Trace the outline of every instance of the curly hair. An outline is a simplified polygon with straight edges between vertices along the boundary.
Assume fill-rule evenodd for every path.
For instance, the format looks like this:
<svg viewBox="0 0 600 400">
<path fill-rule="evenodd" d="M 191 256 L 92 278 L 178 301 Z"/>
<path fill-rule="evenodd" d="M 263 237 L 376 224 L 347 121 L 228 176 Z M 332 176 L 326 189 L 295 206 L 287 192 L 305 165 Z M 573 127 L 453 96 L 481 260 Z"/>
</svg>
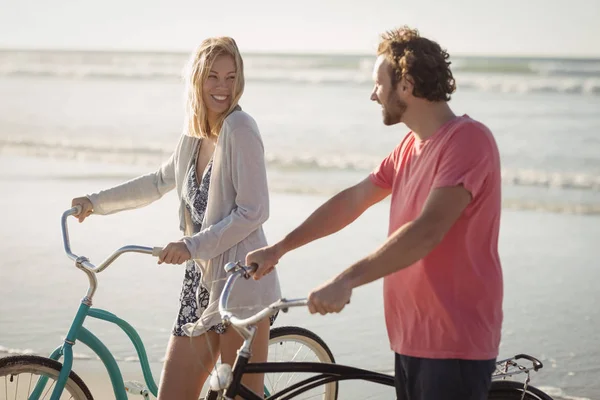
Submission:
<svg viewBox="0 0 600 400">
<path fill-rule="evenodd" d="M 414 87 L 413 96 L 433 101 L 449 101 L 452 93 L 456 90 L 456 84 L 450 68 L 449 54 L 436 42 L 420 36 L 418 30 L 405 26 L 389 31 L 381 35 L 381 39 L 377 51 L 377 55 L 384 55 L 391 66 L 392 87 L 395 89 L 403 76 L 410 80 Z"/>
</svg>

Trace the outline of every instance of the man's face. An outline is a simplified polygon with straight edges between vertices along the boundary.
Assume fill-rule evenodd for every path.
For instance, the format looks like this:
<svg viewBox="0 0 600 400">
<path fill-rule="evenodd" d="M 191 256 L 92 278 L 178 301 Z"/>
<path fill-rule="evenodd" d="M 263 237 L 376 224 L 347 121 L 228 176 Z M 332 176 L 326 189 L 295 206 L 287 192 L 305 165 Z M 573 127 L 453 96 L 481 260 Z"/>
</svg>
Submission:
<svg viewBox="0 0 600 400">
<path fill-rule="evenodd" d="M 374 68 L 373 77 L 375 84 L 373 91 L 371 95 L 371 100 L 375 101 L 382 106 L 383 123 L 386 125 L 393 125 L 402 122 L 402 118 L 406 111 L 407 107 L 406 102 L 401 99 L 398 90 L 399 82 L 396 88 L 392 88 L 392 82 L 391 75 L 393 72 L 390 65 L 383 55 L 377 57 Z"/>
</svg>

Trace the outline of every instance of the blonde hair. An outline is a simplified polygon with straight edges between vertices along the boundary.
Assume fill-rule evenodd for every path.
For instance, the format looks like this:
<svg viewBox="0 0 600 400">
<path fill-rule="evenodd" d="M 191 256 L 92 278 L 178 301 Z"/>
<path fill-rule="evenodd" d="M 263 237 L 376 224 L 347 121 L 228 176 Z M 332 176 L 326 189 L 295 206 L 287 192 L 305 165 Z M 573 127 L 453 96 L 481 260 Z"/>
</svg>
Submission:
<svg viewBox="0 0 600 400">
<path fill-rule="evenodd" d="M 186 87 L 185 126 L 188 135 L 203 138 L 217 138 L 224 120 L 237 106 L 244 90 L 245 83 L 243 67 L 243 61 L 236 43 L 231 37 L 215 37 L 206 39 L 199 45 L 191 56 L 186 75 Z M 222 55 L 228 55 L 233 58 L 236 72 L 233 88 L 232 99 L 229 109 L 220 116 L 214 126 L 209 125 L 207 109 L 203 99 L 203 86 L 216 59 Z"/>
</svg>

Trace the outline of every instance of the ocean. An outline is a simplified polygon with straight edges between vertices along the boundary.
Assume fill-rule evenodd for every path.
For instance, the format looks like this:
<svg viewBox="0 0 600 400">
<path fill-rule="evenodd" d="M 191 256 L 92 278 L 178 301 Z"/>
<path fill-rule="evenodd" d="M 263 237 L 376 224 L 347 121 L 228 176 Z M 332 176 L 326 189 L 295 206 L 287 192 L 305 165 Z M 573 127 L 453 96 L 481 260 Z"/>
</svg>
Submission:
<svg viewBox="0 0 600 400">
<path fill-rule="evenodd" d="M 0 180 L 2 184 L 0 246 L 4 259 L 0 277 L 0 355 L 22 352 L 45 354 L 58 345 L 86 287 L 86 279 L 62 254 L 58 221 L 61 212 L 68 208 L 72 197 L 95 191 L 157 168 L 171 153 L 183 127 L 183 69 L 188 55 L 177 53 L 38 51 L 0 50 Z M 486 124 L 495 135 L 502 159 L 503 211 L 500 248 L 505 280 L 504 325 L 501 357 L 526 352 L 541 358 L 546 366 L 533 376 L 532 384 L 546 388 L 559 399 L 599 399 L 600 326 L 597 261 L 600 226 L 600 59 L 562 59 L 457 57 L 451 59 L 458 88 L 450 104 L 457 114 L 466 114 Z M 271 218 L 265 226 L 270 241 L 278 239 L 333 193 L 364 178 L 399 142 L 407 132 L 407 127 L 382 125 L 380 106 L 370 101 L 373 56 L 245 54 L 246 90 L 240 105 L 257 120 L 265 145 L 272 202 Z M 147 344 L 155 371 L 159 371 L 169 330 L 174 319 L 183 270 L 152 267 L 153 261 L 130 255 L 101 275 L 96 305 L 132 319 Z M 295 310 L 282 318 L 281 324 L 296 324 L 312 329 L 329 343 L 338 361 L 389 372 L 393 361 L 386 341 L 379 282 L 358 289 L 349 310 L 335 316 L 322 317 Z M 285 297 L 299 297 L 358 258 L 373 250 L 384 240 L 387 227 L 387 202 L 377 205 L 345 231 L 286 256 L 279 265 Z M 170 195 L 164 200 L 145 209 L 94 219 L 72 229 L 73 241 L 96 263 L 123 244 L 160 245 L 178 238 L 175 199 Z M 118 332 L 93 324 L 124 364 L 135 354 Z M 97 371 L 98 363 L 86 349 L 77 349 L 81 371 Z M 353 391 L 342 398 L 365 398 Z"/>
</svg>

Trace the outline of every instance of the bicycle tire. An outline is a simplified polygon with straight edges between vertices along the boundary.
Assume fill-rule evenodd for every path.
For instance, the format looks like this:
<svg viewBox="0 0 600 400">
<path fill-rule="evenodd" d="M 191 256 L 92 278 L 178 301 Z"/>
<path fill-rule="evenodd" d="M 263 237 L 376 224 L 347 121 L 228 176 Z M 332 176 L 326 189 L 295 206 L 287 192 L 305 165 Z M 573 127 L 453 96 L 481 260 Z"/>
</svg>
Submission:
<svg viewBox="0 0 600 400">
<path fill-rule="evenodd" d="M 490 391 L 488 396 L 488 400 L 553 400 L 550 396 L 534 386 L 528 385 L 524 397 L 523 394 L 524 383 L 520 382 L 508 380 L 500 380 L 496 381 L 492 381 Z"/>
<path fill-rule="evenodd" d="M 11 356 L 0 359 L 0 389 L 4 384 L 4 394 L 8 397 L 9 387 L 14 381 L 14 377 L 17 376 L 14 390 L 11 387 L 11 393 L 15 393 L 15 399 L 21 398 L 16 396 L 21 393 L 18 386 L 19 381 L 18 376 L 24 373 L 47 376 L 51 380 L 57 381 L 62 367 L 60 362 L 44 357 L 28 355 L 21 355 L 17 356 Z M 68 393 L 74 400 L 93 400 L 91 393 L 81 378 L 73 371 L 71 371 L 64 388 L 63 394 Z M 30 391 L 35 384 L 31 384 L 31 377 L 28 387 Z M 48 392 L 52 388 L 46 384 Z M 28 399 L 30 394 L 29 392 L 24 398 Z"/>
<path fill-rule="evenodd" d="M 275 345 L 280 345 L 286 341 L 293 342 L 301 344 L 310 349 L 317 356 L 318 362 L 325 363 L 335 363 L 335 359 L 330 349 L 323 339 L 310 330 L 295 326 L 284 326 L 272 329 L 270 333 L 269 344 L 269 352 L 271 352 L 271 347 Z M 337 381 L 325 385 L 325 392 L 321 400 L 336 400 L 338 396 L 338 392 L 339 386 Z M 289 362 L 294 360 L 285 360 Z M 316 398 L 311 396 L 310 398 Z"/>
<path fill-rule="evenodd" d="M 335 359 L 330 349 L 324 341 L 317 335 L 311 331 L 304 328 L 293 326 L 284 326 L 271 329 L 269 340 L 269 353 L 271 353 L 271 347 L 280 345 L 284 342 L 294 342 L 302 345 L 310 349 L 317 356 L 318 362 L 331 363 L 335 363 Z M 322 398 L 324 400 L 336 400 L 338 395 L 338 381 L 325 384 L 325 392 Z M 216 392 L 210 391 L 204 400 L 218 400 L 220 395 Z M 272 374 L 265 374 L 265 384 L 267 391 L 269 384 L 266 376 Z"/>
<path fill-rule="evenodd" d="M 335 359 L 329 347 L 318 335 L 307 329 L 295 326 L 284 326 L 275 328 L 270 331 L 269 345 L 277 342 L 277 339 L 281 339 L 288 336 L 295 336 L 304 338 L 308 341 L 313 341 L 321 350 L 324 357 L 320 358 L 321 362 L 335 363 Z"/>
</svg>

